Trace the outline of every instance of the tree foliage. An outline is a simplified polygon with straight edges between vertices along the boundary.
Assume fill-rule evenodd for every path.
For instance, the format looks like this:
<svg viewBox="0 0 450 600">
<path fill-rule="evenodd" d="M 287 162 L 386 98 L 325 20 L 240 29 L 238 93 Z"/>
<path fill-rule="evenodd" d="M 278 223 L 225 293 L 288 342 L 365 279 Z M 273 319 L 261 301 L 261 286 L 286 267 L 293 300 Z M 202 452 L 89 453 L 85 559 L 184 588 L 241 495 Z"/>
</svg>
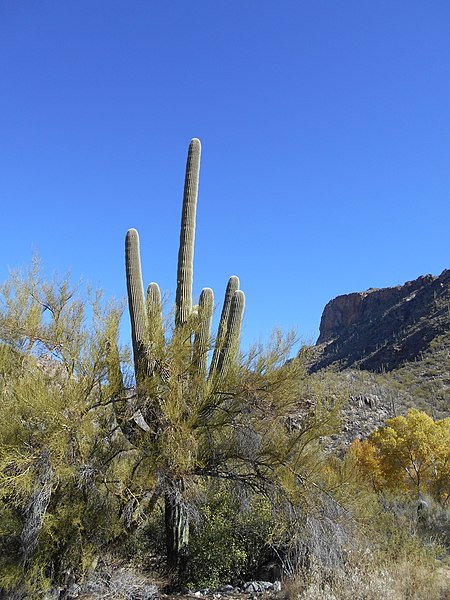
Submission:
<svg viewBox="0 0 450 600">
<path fill-rule="evenodd" d="M 109 480 L 112 476 L 110 458 L 115 452 L 112 439 L 105 440 L 109 412 L 97 410 L 104 404 L 107 387 L 105 356 L 109 330 L 117 324 L 122 310 L 116 305 L 102 306 L 101 294 L 91 293 L 87 299 L 82 299 L 66 278 L 55 278 L 51 281 L 44 280 L 36 263 L 27 274 L 14 273 L 0 289 L 0 387 L 2 402 L 0 428 L 0 587 L 8 588 L 21 582 L 26 584 L 30 593 L 41 591 L 54 578 L 80 575 L 91 566 L 103 544 L 117 533 L 120 523 L 111 517 L 118 512 L 115 497 L 108 492 Z"/>
<path fill-rule="evenodd" d="M 249 490 L 257 504 L 267 502 L 269 506 L 306 506 L 323 484 L 318 439 L 336 428 L 338 406 L 334 399 L 325 400 L 324 390 L 306 375 L 305 360 L 287 361 L 295 337 L 276 332 L 268 346 L 255 346 L 246 356 L 240 355 L 224 377 L 208 380 L 184 376 L 187 364 L 183 339 L 168 335 L 163 358 L 171 368 L 170 380 L 159 374 L 146 380 L 146 388 L 137 392 L 130 378 L 130 353 L 117 345 L 121 306 L 113 302 L 104 302 L 101 294 L 70 285 L 68 277 L 45 280 L 36 264 L 27 274 L 14 273 L 0 289 L 0 389 L 2 400 L 2 418 L 0 422 L 0 590 L 22 587 L 35 598 L 53 582 L 64 585 L 90 572 L 105 549 L 143 526 L 175 480 L 183 479 L 182 504 L 188 511 L 214 480 Z M 313 404 L 300 421 L 293 418 L 302 403 Z"/>
<path fill-rule="evenodd" d="M 373 432 L 368 439 L 362 442 L 357 439 L 349 450 L 356 460 L 358 467 L 372 482 L 375 489 L 412 490 L 419 496 L 423 492 L 430 492 L 436 499 L 447 501 L 450 495 L 450 418 L 435 421 L 424 412 L 411 408 L 405 416 L 398 416 L 386 421 L 386 425 Z"/>
</svg>

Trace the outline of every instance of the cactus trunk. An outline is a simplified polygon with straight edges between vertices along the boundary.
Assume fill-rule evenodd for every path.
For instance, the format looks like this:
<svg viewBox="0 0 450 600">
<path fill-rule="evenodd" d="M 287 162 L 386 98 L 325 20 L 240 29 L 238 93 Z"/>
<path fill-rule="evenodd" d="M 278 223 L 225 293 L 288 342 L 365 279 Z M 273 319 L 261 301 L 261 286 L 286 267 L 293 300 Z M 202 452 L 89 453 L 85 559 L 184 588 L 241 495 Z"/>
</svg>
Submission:
<svg viewBox="0 0 450 600">
<path fill-rule="evenodd" d="M 189 543 L 189 519 L 186 507 L 183 501 L 184 483 L 183 479 L 176 479 L 172 485 L 172 489 L 168 490 L 165 495 L 165 514 L 166 546 L 167 562 L 170 569 L 181 574 L 185 569 L 188 555 Z"/>
</svg>

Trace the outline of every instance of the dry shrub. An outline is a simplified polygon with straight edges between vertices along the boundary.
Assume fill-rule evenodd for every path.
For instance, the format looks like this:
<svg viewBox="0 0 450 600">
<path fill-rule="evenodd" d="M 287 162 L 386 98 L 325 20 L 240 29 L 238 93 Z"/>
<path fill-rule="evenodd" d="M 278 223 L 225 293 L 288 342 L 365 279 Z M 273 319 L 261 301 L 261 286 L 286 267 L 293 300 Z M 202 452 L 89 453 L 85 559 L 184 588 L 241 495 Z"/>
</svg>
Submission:
<svg viewBox="0 0 450 600">
<path fill-rule="evenodd" d="M 111 555 L 106 555 L 102 560 L 100 566 L 83 585 L 79 586 L 78 598 L 85 600 L 147 600 L 157 596 L 158 594 L 154 579 L 149 575 L 117 558 Z M 162 587 L 162 583 L 158 581 L 158 587 Z"/>
<path fill-rule="evenodd" d="M 301 572 L 292 580 L 285 582 L 284 590 L 287 597 L 291 600 L 434 600 L 447 600 L 450 596 L 450 569 L 433 562 L 415 557 L 410 558 L 402 557 L 399 561 L 386 563 L 378 562 L 372 553 L 367 552 L 359 557 L 350 558 L 343 568 L 338 568 L 331 572 L 324 574 L 321 569 L 312 569 L 306 574 Z"/>
</svg>

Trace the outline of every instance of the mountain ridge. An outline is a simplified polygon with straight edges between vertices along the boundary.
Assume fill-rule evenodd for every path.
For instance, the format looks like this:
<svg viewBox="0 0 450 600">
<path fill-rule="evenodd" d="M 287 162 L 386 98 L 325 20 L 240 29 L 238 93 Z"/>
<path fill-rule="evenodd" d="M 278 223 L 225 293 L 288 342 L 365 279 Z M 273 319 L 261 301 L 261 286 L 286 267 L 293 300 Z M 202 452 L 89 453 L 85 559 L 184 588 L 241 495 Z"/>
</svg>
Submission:
<svg viewBox="0 0 450 600">
<path fill-rule="evenodd" d="M 439 276 L 425 275 L 398 286 L 378 289 L 372 288 L 363 292 L 355 292 L 339 296 L 328 302 L 323 311 L 320 326 L 320 334 L 316 344 L 318 355 L 310 370 L 316 371 L 332 365 L 339 370 L 351 367 L 376 372 L 391 371 L 406 363 L 419 359 L 435 338 L 450 331 L 450 269 L 445 269 Z"/>
</svg>

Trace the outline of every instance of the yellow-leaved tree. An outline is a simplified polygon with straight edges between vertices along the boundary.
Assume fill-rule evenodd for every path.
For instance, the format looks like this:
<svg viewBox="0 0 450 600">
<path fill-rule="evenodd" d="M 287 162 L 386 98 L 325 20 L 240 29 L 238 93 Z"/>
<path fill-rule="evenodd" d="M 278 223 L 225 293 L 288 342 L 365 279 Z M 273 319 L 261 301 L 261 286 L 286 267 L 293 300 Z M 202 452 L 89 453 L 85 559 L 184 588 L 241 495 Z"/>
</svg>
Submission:
<svg viewBox="0 0 450 600">
<path fill-rule="evenodd" d="M 450 496 L 450 418 L 435 421 L 425 412 L 411 408 L 405 416 L 398 416 L 386 421 L 386 425 L 373 432 L 368 439 L 362 442 L 358 439 L 352 444 L 350 451 L 362 473 L 371 480 L 376 490 L 384 488 L 395 490 L 413 490 L 417 496 L 424 492 L 431 493 L 438 501 L 447 502 Z"/>
</svg>

